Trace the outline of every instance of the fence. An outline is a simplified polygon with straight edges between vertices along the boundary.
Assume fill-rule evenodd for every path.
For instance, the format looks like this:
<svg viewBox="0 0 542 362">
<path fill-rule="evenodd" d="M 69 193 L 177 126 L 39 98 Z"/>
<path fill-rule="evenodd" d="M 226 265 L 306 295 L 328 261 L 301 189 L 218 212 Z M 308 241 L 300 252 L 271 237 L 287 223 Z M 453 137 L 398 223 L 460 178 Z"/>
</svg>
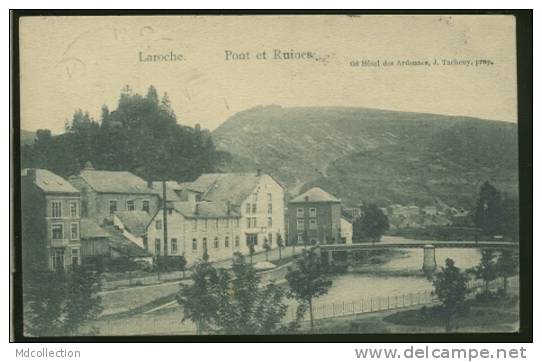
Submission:
<svg viewBox="0 0 542 362">
<path fill-rule="evenodd" d="M 382 311 L 386 311 L 414 306 L 431 304 L 436 302 L 436 298 L 428 291 L 384 297 L 377 297 L 364 299 L 356 301 L 335 303 L 317 304 L 313 305 L 313 317 L 315 320 L 320 319 L 330 318 Z M 296 308 L 290 307 L 286 320 L 293 321 L 296 317 Z M 306 311 L 303 321 L 308 321 L 310 318 L 308 311 Z"/>
</svg>

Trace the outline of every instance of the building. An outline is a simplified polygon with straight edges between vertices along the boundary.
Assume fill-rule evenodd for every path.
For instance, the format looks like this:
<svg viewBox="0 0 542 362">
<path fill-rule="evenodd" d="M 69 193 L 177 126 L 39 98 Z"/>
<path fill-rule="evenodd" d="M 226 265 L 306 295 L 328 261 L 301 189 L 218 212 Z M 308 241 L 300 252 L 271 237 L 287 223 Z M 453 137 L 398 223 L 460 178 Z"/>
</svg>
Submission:
<svg viewBox="0 0 542 362">
<path fill-rule="evenodd" d="M 22 171 L 21 184 L 21 195 L 23 267 L 26 271 L 30 269 L 45 270 L 57 270 L 81 263 L 80 252 L 80 192 L 63 178 L 47 170 L 29 168 Z"/>
<path fill-rule="evenodd" d="M 320 188 L 316 187 L 294 198 L 289 202 L 288 211 L 289 230 L 288 237 L 289 244 L 295 243 L 300 244 L 314 244 L 318 242 L 325 243 L 339 243 L 341 240 L 341 200 L 338 199 Z"/>
<path fill-rule="evenodd" d="M 193 182 L 180 184 L 182 188 L 181 197 L 183 201 L 196 202 L 207 201 L 221 203 L 229 203 L 231 208 L 241 216 L 240 227 L 241 238 L 240 251 L 245 255 L 249 249 L 248 245 L 253 244 L 257 252 L 261 251 L 266 241 L 273 248 L 277 247 L 276 241 L 279 233 L 283 239 L 285 235 L 284 210 L 284 188 L 272 177 L 259 170 L 253 173 L 223 173 L 203 174 Z"/>
<path fill-rule="evenodd" d="M 184 255 L 188 265 L 192 264 L 203 256 L 206 249 L 210 260 L 219 260 L 231 258 L 235 252 L 241 251 L 241 235 L 240 214 L 232 208 L 231 204 L 227 203 L 203 201 L 198 202 L 192 201 L 167 203 L 167 241 L 164 241 L 164 214 L 163 209 L 157 211 L 151 219 L 147 229 L 148 251 L 156 256 L 176 256 Z"/>
<path fill-rule="evenodd" d="M 135 261 L 145 261 L 149 266 L 152 265 L 152 255 L 137 243 L 132 240 L 134 236 L 127 227 L 121 228 L 117 225 L 109 225 L 99 226 L 94 219 L 87 218 L 81 218 L 81 255 L 84 263 L 92 264 L 105 257 L 113 260 L 117 258 L 128 258 Z M 147 220 L 151 218 L 147 216 Z"/>
<path fill-rule="evenodd" d="M 144 211 L 152 215 L 155 213 L 159 206 L 159 198 L 156 191 L 149 187 L 148 183 L 134 174 L 124 171 L 111 171 L 95 170 L 88 161 L 84 169 L 76 176 L 72 176 L 68 179 L 72 185 L 81 192 L 81 213 L 83 217 L 88 217 L 94 219 L 100 226 L 105 222 L 112 223 L 113 215 L 118 211 Z"/>
</svg>

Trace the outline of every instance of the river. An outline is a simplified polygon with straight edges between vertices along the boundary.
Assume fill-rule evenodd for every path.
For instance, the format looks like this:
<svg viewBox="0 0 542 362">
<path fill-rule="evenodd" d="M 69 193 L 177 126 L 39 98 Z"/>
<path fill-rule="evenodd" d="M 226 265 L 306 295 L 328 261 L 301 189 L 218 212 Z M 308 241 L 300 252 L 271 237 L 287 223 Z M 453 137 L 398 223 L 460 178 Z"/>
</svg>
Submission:
<svg viewBox="0 0 542 362">
<path fill-rule="evenodd" d="M 397 272 L 415 272 L 421 269 L 423 258 L 423 249 L 400 249 L 404 254 L 374 268 L 379 271 L 376 275 L 367 273 L 347 273 L 332 277 L 333 284 L 328 293 L 316 299 L 314 303 L 333 303 L 357 301 L 363 299 L 395 296 L 432 290 L 432 283 L 420 274 L 413 273 L 409 276 L 393 275 Z M 478 264 L 480 260 L 480 253 L 478 249 L 458 249 L 436 248 L 436 260 L 439 267 L 444 265 L 446 258 L 454 259 L 457 267 L 464 269 L 470 268 Z"/>
</svg>

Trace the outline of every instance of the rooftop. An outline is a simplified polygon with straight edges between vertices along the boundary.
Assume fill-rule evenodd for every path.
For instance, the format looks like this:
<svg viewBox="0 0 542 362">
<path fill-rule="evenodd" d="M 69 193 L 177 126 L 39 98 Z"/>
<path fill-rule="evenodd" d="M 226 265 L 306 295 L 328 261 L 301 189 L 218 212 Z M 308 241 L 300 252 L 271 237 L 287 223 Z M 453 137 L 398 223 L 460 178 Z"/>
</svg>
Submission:
<svg viewBox="0 0 542 362">
<path fill-rule="evenodd" d="M 141 178 L 127 171 L 108 171 L 87 169 L 84 169 L 80 172 L 79 176 L 87 182 L 96 192 L 109 193 L 149 194 L 156 194 L 156 191 L 148 187 L 147 182 Z"/>
<path fill-rule="evenodd" d="M 232 204 L 239 205 L 252 193 L 257 186 L 263 174 L 253 173 L 213 173 L 209 174 L 204 174 L 190 184 L 185 186 L 187 189 L 203 193 L 203 199 L 212 201 L 221 202 L 230 201 Z"/>
<path fill-rule="evenodd" d="M 315 187 L 310 189 L 304 193 L 292 199 L 290 202 L 294 203 L 313 202 L 341 202 L 341 200 L 330 194 L 319 187 Z"/>
<path fill-rule="evenodd" d="M 116 211 L 115 215 L 121 222 L 126 230 L 132 234 L 136 236 L 142 236 L 146 234 L 146 229 L 150 221 L 151 217 L 147 212 L 143 211 Z"/>
<path fill-rule="evenodd" d="M 110 234 L 99 226 L 93 219 L 85 218 L 81 218 L 80 223 L 80 231 L 81 239 L 104 238 L 110 237 Z"/>
<path fill-rule="evenodd" d="M 184 217 L 189 218 L 237 218 L 240 216 L 239 213 L 232 209 L 231 205 L 228 213 L 228 203 L 218 202 L 203 201 L 201 202 L 194 203 L 192 202 L 175 202 L 172 204 L 174 209 L 181 213 Z"/>
<path fill-rule="evenodd" d="M 72 186 L 69 182 L 60 176 L 50 171 L 43 169 L 34 169 L 28 168 L 22 170 L 21 175 L 22 176 L 34 178 L 33 181 L 34 184 L 43 191 L 49 193 L 64 193 L 75 194 L 79 195 L 79 191 Z"/>
<path fill-rule="evenodd" d="M 151 256 L 147 251 L 136 244 L 125 238 L 119 230 L 115 226 L 111 225 L 107 225 L 102 227 L 111 235 L 107 240 L 110 248 L 118 252 L 119 254 L 130 257 L 146 257 Z"/>
<path fill-rule="evenodd" d="M 179 195 L 175 192 L 182 190 L 177 182 L 173 181 L 166 181 L 166 197 L 167 201 L 180 201 Z M 152 184 L 152 189 L 157 193 L 160 198 L 162 198 L 163 194 L 163 185 L 162 181 L 153 181 Z"/>
</svg>

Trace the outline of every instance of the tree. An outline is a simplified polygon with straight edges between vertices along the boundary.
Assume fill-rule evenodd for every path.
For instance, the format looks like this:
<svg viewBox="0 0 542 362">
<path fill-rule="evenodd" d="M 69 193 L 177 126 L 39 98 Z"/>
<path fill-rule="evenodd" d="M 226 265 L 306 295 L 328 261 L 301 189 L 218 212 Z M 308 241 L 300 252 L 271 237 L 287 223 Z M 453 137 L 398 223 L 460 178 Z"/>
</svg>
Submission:
<svg viewBox="0 0 542 362">
<path fill-rule="evenodd" d="M 495 267 L 498 276 L 503 278 L 503 290 L 506 295 L 507 292 L 508 282 L 508 278 L 518 273 L 519 263 L 517 250 L 513 249 L 506 249 L 501 252 L 498 258 Z"/>
<path fill-rule="evenodd" d="M 253 262 L 253 256 L 255 253 L 255 249 L 254 242 L 252 241 L 250 241 L 248 247 L 249 247 L 250 263 L 251 265 Z"/>
<path fill-rule="evenodd" d="M 284 290 L 272 283 L 262 285 L 261 280 L 252 265 L 245 262 L 243 257 L 239 256 L 233 263 L 231 272 L 223 269 L 219 271 L 219 281 L 221 293 L 220 302 L 215 323 L 220 333 L 231 334 L 270 334 L 275 332 L 281 327 L 280 323 L 286 312 L 287 308 L 283 301 L 285 294 Z"/>
<path fill-rule="evenodd" d="M 489 283 L 497 278 L 498 275 L 495 262 L 496 254 L 494 250 L 488 249 L 483 249 L 481 252 L 481 257 L 480 262 L 477 266 L 472 269 L 472 271 L 477 279 L 483 280 L 484 284 L 484 292 L 489 292 Z"/>
<path fill-rule="evenodd" d="M 280 233 L 277 232 L 276 236 L 277 244 L 279 252 L 279 263 L 282 259 L 282 255 L 281 251 L 283 246 L 284 246 L 284 242 Z"/>
<path fill-rule="evenodd" d="M 182 276 L 184 280 L 185 277 L 185 274 L 187 262 L 186 257 L 182 254 L 179 259 L 179 268 L 182 272 Z"/>
<path fill-rule="evenodd" d="M 448 257 L 445 262 L 446 266 L 441 268 L 441 271 L 436 276 L 433 282 L 435 292 L 442 304 L 445 315 L 445 330 L 448 332 L 452 330 L 452 319 L 464 305 L 465 300 L 467 293 L 467 278 L 466 274 L 456 267 L 454 261 Z"/>
<path fill-rule="evenodd" d="M 208 261 L 204 260 L 197 263 L 194 267 L 191 277 L 192 283 L 189 285 L 181 285 L 181 289 L 176 296 L 177 303 L 183 307 L 183 317 L 182 321 L 189 320 L 195 322 L 197 334 L 201 334 L 210 326 L 217 316 L 218 306 L 220 302 L 219 276 L 215 268 L 214 269 Z"/>
<path fill-rule="evenodd" d="M 353 230 L 353 236 L 354 240 L 369 240 L 374 242 L 379 241 L 381 237 L 389 228 L 389 224 L 387 216 L 383 212 L 376 204 L 371 203 L 362 206 L 362 216 L 354 221 Z"/>
<path fill-rule="evenodd" d="M 63 271 L 45 271 L 27 270 L 23 284 L 25 331 L 34 336 L 52 336 L 75 335 L 85 323 L 96 318 L 102 310 L 101 299 L 98 294 L 101 288 L 100 274 L 82 266 Z"/>
<path fill-rule="evenodd" d="M 473 220 L 476 226 L 480 228 L 486 236 L 487 235 L 492 236 L 501 232 L 502 211 L 501 196 L 499 191 L 487 181 L 480 188 L 478 199 L 473 215 Z"/>
<path fill-rule="evenodd" d="M 264 239 L 263 247 L 265 250 L 266 261 L 269 261 L 268 254 L 271 248 L 271 246 L 266 236 Z"/>
<path fill-rule="evenodd" d="M 66 299 L 63 322 L 64 328 L 70 335 L 74 335 L 78 331 L 79 327 L 87 321 L 96 319 L 102 310 L 101 302 L 101 298 L 98 294 L 101 289 L 101 277 L 99 273 L 83 266 L 74 266 L 73 271 L 68 274 L 66 289 Z"/>
<path fill-rule="evenodd" d="M 289 268 L 286 277 L 292 296 L 302 305 L 308 305 L 308 309 L 310 314 L 310 326 L 312 331 L 314 326 L 313 315 L 313 299 L 318 297 L 327 293 L 333 282 L 325 277 L 325 270 L 319 257 L 312 249 L 304 249 L 301 256 L 296 259 L 295 268 Z M 303 311 L 303 309 L 298 309 L 298 311 Z"/>
<path fill-rule="evenodd" d="M 509 237 L 513 241 L 519 241 L 519 201 L 516 197 L 512 197 L 509 195 L 503 194 L 501 202 L 501 222 L 500 220 L 501 232 L 502 234 Z"/>
</svg>

